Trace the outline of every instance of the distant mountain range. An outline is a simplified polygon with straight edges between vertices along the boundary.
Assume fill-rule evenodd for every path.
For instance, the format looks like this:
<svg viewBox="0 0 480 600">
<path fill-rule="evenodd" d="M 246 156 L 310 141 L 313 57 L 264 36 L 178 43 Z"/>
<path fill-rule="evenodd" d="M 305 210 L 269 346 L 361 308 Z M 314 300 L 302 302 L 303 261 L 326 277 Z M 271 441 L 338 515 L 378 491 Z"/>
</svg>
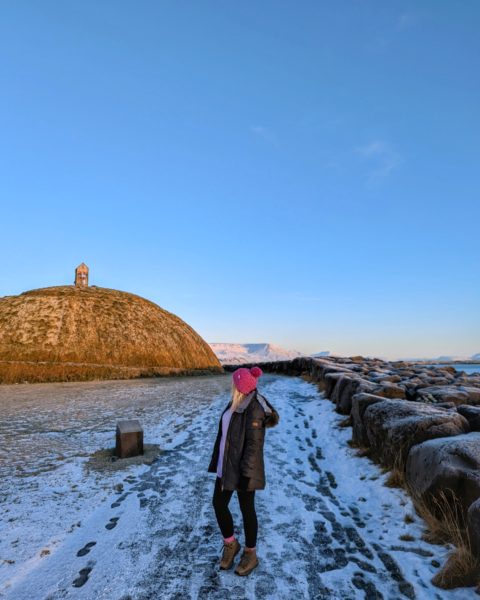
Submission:
<svg viewBox="0 0 480 600">
<path fill-rule="evenodd" d="M 209 343 L 210 346 L 222 364 L 227 364 L 236 365 L 267 362 L 272 362 L 286 360 L 304 356 L 310 356 L 316 358 L 320 358 L 330 356 L 330 351 L 324 351 L 309 355 L 295 350 L 289 350 L 273 344 L 267 343 L 249 343 L 245 344 L 237 343 Z M 440 363 L 459 362 L 480 361 L 480 352 L 469 357 L 465 356 L 445 355 L 430 358 L 426 357 L 419 358 L 410 357 L 402 359 L 413 362 L 436 362 Z"/>
<path fill-rule="evenodd" d="M 276 345 L 267 343 L 250 343 L 245 344 L 233 343 L 210 343 L 210 346 L 222 364 L 238 364 L 270 362 L 292 359 L 298 357 L 305 356 L 305 354 L 294 350 L 288 350 Z"/>
<path fill-rule="evenodd" d="M 444 355 L 436 357 L 428 358 L 405 358 L 404 360 L 415 362 L 437 362 L 441 363 L 471 361 L 480 361 L 480 352 L 469 357 L 467 356 Z"/>
</svg>

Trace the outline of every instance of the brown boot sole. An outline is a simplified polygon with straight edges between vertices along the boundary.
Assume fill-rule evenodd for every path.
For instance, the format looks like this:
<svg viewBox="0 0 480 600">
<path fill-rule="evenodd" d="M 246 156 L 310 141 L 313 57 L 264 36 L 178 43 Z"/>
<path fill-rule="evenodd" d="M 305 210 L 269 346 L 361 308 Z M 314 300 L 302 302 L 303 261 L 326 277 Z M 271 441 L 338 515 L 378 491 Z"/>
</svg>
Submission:
<svg viewBox="0 0 480 600">
<path fill-rule="evenodd" d="M 259 564 L 259 563 L 258 559 L 257 562 L 251 567 L 247 570 L 242 572 L 241 573 L 236 570 L 235 569 L 235 574 L 239 576 L 246 576 L 250 574 Z"/>
<path fill-rule="evenodd" d="M 239 546 L 232 558 L 231 563 L 227 566 L 221 566 L 220 564 L 220 570 L 230 570 L 232 567 L 234 563 L 234 560 L 237 554 L 240 552 L 241 547 L 239 544 Z"/>
</svg>

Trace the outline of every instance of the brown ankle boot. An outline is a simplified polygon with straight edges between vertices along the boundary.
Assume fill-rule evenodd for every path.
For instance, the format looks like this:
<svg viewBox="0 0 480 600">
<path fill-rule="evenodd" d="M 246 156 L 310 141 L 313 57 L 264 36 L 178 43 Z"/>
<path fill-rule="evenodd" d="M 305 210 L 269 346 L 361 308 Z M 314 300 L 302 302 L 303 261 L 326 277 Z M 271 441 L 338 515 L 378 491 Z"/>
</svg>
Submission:
<svg viewBox="0 0 480 600">
<path fill-rule="evenodd" d="M 240 544 L 235 538 L 232 542 L 228 543 L 224 543 L 223 553 L 222 558 L 220 562 L 220 569 L 227 570 L 231 568 L 233 564 L 235 556 L 237 555 L 240 550 Z"/>
<path fill-rule="evenodd" d="M 256 549 L 248 552 L 244 551 L 242 555 L 241 559 L 238 565 L 235 570 L 235 574 L 242 576 L 247 576 L 258 566 L 259 562 L 256 553 Z"/>
</svg>

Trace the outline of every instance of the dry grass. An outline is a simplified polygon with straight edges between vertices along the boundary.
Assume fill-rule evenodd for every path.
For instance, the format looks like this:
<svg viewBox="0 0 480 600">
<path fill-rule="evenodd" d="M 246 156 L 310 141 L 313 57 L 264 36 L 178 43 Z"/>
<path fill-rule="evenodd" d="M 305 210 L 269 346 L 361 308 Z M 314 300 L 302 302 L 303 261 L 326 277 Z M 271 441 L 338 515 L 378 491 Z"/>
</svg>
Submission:
<svg viewBox="0 0 480 600">
<path fill-rule="evenodd" d="M 457 548 L 451 553 L 442 569 L 432 578 L 432 583 L 438 587 L 445 589 L 452 589 L 458 587 L 468 587 L 480 584 L 480 563 L 472 554 L 469 548 L 462 546 Z"/>
<path fill-rule="evenodd" d="M 405 485 L 405 473 L 404 469 L 395 468 L 390 471 L 384 483 L 385 487 L 396 488 L 403 488 Z"/>
<path fill-rule="evenodd" d="M 357 448 L 356 456 L 360 457 L 364 457 L 369 458 L 371 457 L 371 449 L 369 448 L 363 447 L 359 447 L 352 443 L 352 447 Z"/>
<path fill-rule="evenodd" d="M 118 459 L 115 453 L 115 448 L 102 449 L 98 450 L 91 454 L 87 462 L 84 463 L 84 468 L 86 472 L 92 471 L 107 472 L 113 472 L 128 469 L 130 466 L 144 464 L 149 465 L 153 463 L 160 455 L 162 451 L 159 445 L 155 444 L 144 444 L 144 453 L 133 457 Z"/>
<path fill-rule="evenodd" d="M 435 544 L 441 544 L 452 543 L 459 546 L 464 544 L 466 536 L 464 521 L 460 508 L 460 504 L 456 501 L 453 493 L 441 492 L 438 498 L 434 497 L 429 498 L 428 502 L 423 498 L 420 497 L 411 490 L 412 499 L 417 512 L 425 522 L 427 527 L 427 531 L 424 536 L 425 541 Z"/>
<path fill-rule="evenodd" d="M 0 298 L 0 382 L 37 381 L 55 381 L 134 377 L 207 369 L 221 371 L 221 366 L 208 344 L 188 325 L 175 315 L 144 299 L 128 293 L 96 287 L 78 288 L 71 285 L 30 291 L 18 296 Z"/>
<path fill-rule="evenodd" d="M 427 529 L 423 537 L 427 541 L 434 544 L 452 544 L 456 546 L 449 556 L 446 563 L 432 579 L 433 584 L 444 589 L 466 586 L 472 586 L 480 583 L 480 560 L 472 554 L 468 533 L 465 528 L 464 516 L 461 511 L 460 504 L 454 493 L 450 491 L 444 491 L 436 498 L 430 498 L 428 502 L 412 493 L 414 505 L 418 513 L 426 523 Z"/>
<path fill-rule="evenodd" d="M 406 488 L 406 479 L 405 468 L 406 468 L 404 456 L 405 456 L 403 449 L 401 449 L 392 457 L 379 457 L 377 453 L 373 453 L 373 459 L 382 465 L 381 469 L 383 473 L 388 473 L 388 475 L 384 482 L 384 486 L 392 488 Z"/>
<path fill-rule="evenodd" d="M 201 375 L 218 372 L 218 369 L 179 369 L 164 367 L 126 367 L 111 365 L 90 365 L 86 364 L 80 365 L 59 363 L 55 364 L 29 363 L 0 363 L 0 384 L 37 383 L 109 380 L 188 375 Z"/>
</svg>

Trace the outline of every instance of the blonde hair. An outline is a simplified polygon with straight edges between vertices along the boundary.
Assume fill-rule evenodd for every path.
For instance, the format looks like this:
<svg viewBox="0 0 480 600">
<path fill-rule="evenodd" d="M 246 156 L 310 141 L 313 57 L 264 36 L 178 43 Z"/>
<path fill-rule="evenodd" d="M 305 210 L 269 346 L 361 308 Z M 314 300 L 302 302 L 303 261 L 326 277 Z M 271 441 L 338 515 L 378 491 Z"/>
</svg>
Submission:
<svg viewBox="0 0 480 600">
<path fill-rule="evenodd" d="M 232 384 L 232 389 L 231 398 L 232 402 L 231 409 L 233 412 L 245 398 L 248 394 L 244 394 L 237 389 L 235 385 L 236 384 Z"/>
</svg>

